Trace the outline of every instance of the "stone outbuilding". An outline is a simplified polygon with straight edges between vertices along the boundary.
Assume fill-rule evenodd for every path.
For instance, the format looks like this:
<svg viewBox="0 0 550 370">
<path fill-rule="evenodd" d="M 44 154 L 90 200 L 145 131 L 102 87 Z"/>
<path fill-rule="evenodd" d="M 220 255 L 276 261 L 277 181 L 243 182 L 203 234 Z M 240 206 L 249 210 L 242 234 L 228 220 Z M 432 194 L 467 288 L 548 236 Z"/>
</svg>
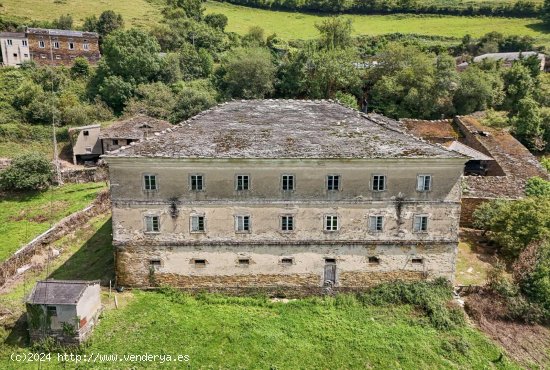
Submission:
<svg viewBox="0 0 550 370">
<path fill-rule="evenodd" d="M 133 142 L 139 141 L 147 138 L 172 126 L 169 122 L 150 117 L 146 115 L 137 115 L 137 116 L 124 120 L 115 123 L 109 127 L 101 130 L 99 137 L 101 144 L 103 153 L 115 150 L 123 146 L 129 145 Z"/>
<path fill-rule="evenodd" d="M 44 280 L 37 283 L 29 295 L 26 302 L 28 324 L 30 337 L 33 342 L 50 337 L 54 338 L 59 342 L 65 344 L 79 344 L 87 339 L 98 320 L 101 309 L 100 285 L 99 281 L 82 281 Z"/>
<path fill-rule="evenodd" d="M 85 126 L 68 128 L 69 136 L 72 145 L 73 157 L 73 162 L 75 165 L 79 163 L 85 163 L 83 164 L 91 163 L 95 164 L 103 152 L 99 138 L 101 128 L 99 124 Z"/>
</svg>

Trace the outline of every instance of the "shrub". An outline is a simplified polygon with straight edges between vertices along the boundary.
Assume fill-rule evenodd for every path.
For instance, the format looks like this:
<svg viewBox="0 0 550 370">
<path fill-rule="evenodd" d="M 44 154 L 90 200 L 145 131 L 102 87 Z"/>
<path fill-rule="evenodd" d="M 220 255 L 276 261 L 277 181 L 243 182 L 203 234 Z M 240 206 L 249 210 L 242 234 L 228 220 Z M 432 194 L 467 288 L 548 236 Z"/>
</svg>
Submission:
<svg viewBox="0 0 550 370">
<path fill-rule="evenodd" d="M 550 197 L 550 181 L 547 181 L 539 177 L 533 177 L 527 180 L 525 191 L 526 196 L 533 196 Z"/>
<path fill-rule="evenodd" d="M 21 155 L 15 158 L 7 169 L 0 173 L 0 187 L 4 190 L 38 190 L 46 188 L 52 180 L 53 175 L 51 163 L 43 155 L 36 153 L 30 153 Z"/>
</svg>

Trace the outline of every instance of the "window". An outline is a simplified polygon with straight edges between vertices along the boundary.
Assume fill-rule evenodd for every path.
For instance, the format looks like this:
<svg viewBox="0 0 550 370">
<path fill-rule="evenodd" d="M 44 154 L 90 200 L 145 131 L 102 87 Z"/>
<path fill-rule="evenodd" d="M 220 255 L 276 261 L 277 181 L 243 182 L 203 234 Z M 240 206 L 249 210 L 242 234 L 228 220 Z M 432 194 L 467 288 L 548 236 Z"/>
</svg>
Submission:
<svg viewBox="0 0 550 370">
<path fill-rule="evenodd" d="M 207 263 L 205 259 L 194 259 L 192 260 L 196 268 L 197 267 L 206 267 L 206 263 Z"/>
<path fill-rule="evenodd" d="M 336 259 L 334 258 L 326 258 L 324 259 L 326 264 L 336 264 Z"/>
<path fill-rule="evenodd" d="M 293 231 L 294 229 L 294 217 L 290 215 L 284 215 L 286 216 L 281 216 L 281 230 L 284 231 Z"/>
<path fill-rule="evenodd" d="M 28 46 L 28 41 L 26 40 L 22 40 L 22 46 L 26 46 L 24 47 Z"/>
<path fill-rule="evenodd" d="M 337 231 L 338 229 L 338 216 L 334 215 L 326 215 L 325 218 L 325 231 Z"/>
<path fill-rule="evenodd" d="M 423 264 L 423 258 L 415 257 L 416 258 L 412 258 L 411 261 L 412 264 Z"/>
<path fill-rule="evenodd" d="M 9 39 L 7 41 L 7 45 L 10 46 L 14 45 L 13 44 L 13 40 Z"/>
<path fill-rule="evenodd" d="M 285 257 L 281 259 L 281 264 L 286 266 L 291 265 L 294 263 L 294 259 L 290 257 Z"/>
<path fill-rule="evenodd" d="M 61 56 L 60 55 L 56 55 L 55 58 L 57 60 L 61 60 Z"/>
<path fill-rule="evenodd" d="M 149 261 L 150 267 L 153 269 L 157 269 L 161 267 L 161 260 L 159 259 L 154 259 Z"/>
<path fill-rule="evenodd" d="M 119 145 L 119 143 L 118 139 L 113 139 L 112 141 L 112 145 Z"/>
<path fill-rule="evenodd" d="M 17 58 L 18 54 L 16 52 L 15 54 L 14 52 L 13 57 Z"/>
<path fill-rule="evenodd" d="M 83 46 L 83 50 L 89 50 L 89 44 L 88 43 L 84 43 Z"/>
<path fill-rule="evenodd" d="M 418 175 L 417 178 L 417 191 L 425 192 L 431 190 L 431 175 Z"/>
<path fill-rule="evenodd" d="M 59 41 L 54 41 L 53 45 L 54 49 L 58 49 L 60 48 L 60 44 Z"/>
<path fill-rule="evenodd" d="M 69 41 L 68 46 L 70 50 L 74 50 L 75 47 L 74 42 L 70 42 Z"/>
<path fill-rule="evenodd" d="M 42 59 L 46 59 L 46 55 L 44 54 L 40 54 L 40 58 Z"/>
<path fill-rule="evenodd" d="M 146 228 L 146 232 L 159 232 L 160 230 L 160 217 L 158 216 L 146 216 L 145 219 Z"/>
<path fill-rule="evenodd" d="M 39 48 L 45 48 L 45 41 L 41 40 L 39 42 Z"/>
<path fill-rule="evenodd" d="M 200 191 L 204 190 L 204 186 L 203 175 L 195 174 L 197 175 L 191 175 L 190 178 L 190 186 L 192 191 Z"/>
<path fill-rule="evenodd" d="M 375 191 L 385 191 L 386 189 L 386 176 L 384 175 L 373 175 L 372 190 Z"/>
<path fill-rule="evenodd" d="M 157 190 L 157 186 L 156 175 L 144 175 L 144 189 L 147 190 Z"/>
<path fill-rule="evenodd" d="M 249 176 L 250 175 L 237 175 L 236 178 L 236 190 L 238 191 L 249 190 L 250 181 Z"/>
<path fill-rule="evenodd" d="M 85 148 L 85 152 L 88 153 L 92 153 L 92 147 L 88 147 L 90 146 L 86 147 Z"/>
<path fill-rule="evenodd" d="M 369 219 L 369 230 L 372 232 L 381 232 L 383 229 L 383 216 L 376 215 L 374 216 L 370 216 Z"/>
<path fill-rule="evenodd" d="M 285 191 L 290 191 L 294 190 L 294 175 L 282 175 L 282 190 Z"/>
<path fill-rule="evenodd" d="M 83 133 L 84 136 L 89 136 L 89 131 L 88 130 L 84 130 Z"/>
<path fill-rule="evenodd" d="M 235 217 L 235 230 L 238 232 L 249 232 L 250 230 L 250 216 L 249 216 L 240 215 Z"/>
<path fill-rule="evenodd" d="M 29 57 L 29 54 L 24 54 L 24 57 L 27 58 Z"/>
<path fill-rule="evenodd" d="M 413 231 L 416 232 L 425 232 L 427 231 L 428 217 L 427 215 L 416 215 L 415 217 L 414 215 L 414 220 Z"/>
<path fill-rule="evenodd" d="M 249 266 L 250 264 L 250 259 L 248 258 L 239 258 L 238 261 L 238 265 L 241 266 Z"/>
<path fill-rule="evenodd" d="M 369 258 L 368 256 L 368 263 L 371 265 L 376 265 L 380 264 L 380 259 L 378 257 L 374 256 L 370 256 Z"/>
<path fill-rule="evenodd" d="M 204 232 L 205 230 L 205 218 L 204 216 L 194 215 L 195 216 L 191 216 L 191 232 Z"/>
<path fill-rule="evenodd" d="M 327 178 L 327 190 L 330 191 L 336 191 L 340 190 L 340 175 L 328 175 Z"/>
<path fill-rule="evenodd" d="M 47 312 L 48 316 L 57 316 L 57 310 L 56 306 L 47 306 Z"/>
</svg>

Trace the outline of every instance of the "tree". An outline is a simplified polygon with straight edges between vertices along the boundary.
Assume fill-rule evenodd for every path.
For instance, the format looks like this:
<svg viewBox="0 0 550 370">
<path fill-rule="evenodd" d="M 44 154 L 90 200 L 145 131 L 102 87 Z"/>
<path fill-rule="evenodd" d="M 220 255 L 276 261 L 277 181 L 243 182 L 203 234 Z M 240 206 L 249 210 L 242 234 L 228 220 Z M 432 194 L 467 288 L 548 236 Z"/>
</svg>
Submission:
<svg viewBox="0 0 550 370">
<path fill-rule="evenodd" d="M 128 102 L 123 112 L 128 115 L 145 114 L 160 119 L 169 120 L 172 116 L 175 107 L 176 101 L 175 95 L 169 87 L 160 82 L 149 84 L 143 84 L 138 86 L 134 93 L 134 97 Z"/>
<path fill-rule="evenodd" d="M 44 156 L 38 153 L 21 154 L 14 158 L 8 168 L 0 173 L 0 186 L 3 190 L 18 191 L 38 190 L 46 188 L 52 180 L 53 176 L 52 165 Z"/>
<path fill-rule="evenodd" d="M 183 79 L 190 80 L 208 77 L 211 74 L 213 66 L 213 61 L 211 55 L 204 49 L 200 49 L 198 50 L 189 43 L 184 43 L 178 52 L 180 69 L 182 72 Z"/>
<path fill-rule="evenodd" d="M 132 29 L 127 31 L 115 31 L 106 38 L 103 44 L 103 60 L 110 73 L 120 77 L 125 81 L 134 84 L 149 82 L 155 79 L 160 69 L 160 56 L 159 58 L 160 47 L 156 40 L 146 32 L 136 29 Z"/>
<path fill-rule="evenodd" d="M 176 97 L 176 103 L 174 113 L 172 117 L 172 122 L 180 122 L 189 118 L 211 107 L 216 104 L 215 95 L 214 91 L 200 86 L 186 85 L 178 93 Z"/>
<path fill-rule="evenodd" d="M 73 26 L 73 19 L 71 15 L 67 14 L 68 15 L 62 15 L 57 19 L 53 21 L 53 26 L 58 29 L 65 30 L 71 30 Z"/>
<path fill-rule="evenodd" d="M 334 17 L 330 17 L 319 23 L 314 25 L 320 33 L 320 45 L 326 49 L 345 48 L 349 47 L 351 44 L 352 22 L 350 18 Z"/>
<path fill-rule="evenodd" d="M 538 104 L 531 97 L 527 97 L 520 100 L 517 105 L 517 114 L 513 116 L 511 121 L 514 128 L 514 132 L 516 136 L 524 145 L 533 150 L 540 150 L 544 149 L 544 144 L 542 136 L 542 120 Z"/>
<path fill-rule="evenodd" d="M 524 65 L 520 63 L 514 63 L 511 68 L 507 69 L 503 74 L 505 98 L 502 106 L 507 110 L 510 110 L 514 113 L 518 111 L 519 107 L 518 105 L 521 100 L 533 94 L 535 86 L 534 80 L 529 69 Z"/>
<path fill-rule="evenodd" d="M 204 8 L 203 10 L 202 5 L 203 0 L 168 0 L 167 3 L 170 6 L 174 6 L 180 8 L 184 11 L 186 16 L 195 20 L 198 21 L 202 20 Z"/>
<path fill-rule="evenodd" d="M 535 196 L 546 197 L 550 198 L 550 181 L 547 181 L 539 177 L 533 177 L 528 179 L 525 189 L 525 194 L 528 196 Z"/>
<path fill-rule="evenodd" d="M 127 100 L 131 98 L 133 94 L 134 87 L 131 83 L 124 81 L 124 79 L 118 76 L 109 76 L 104 79 L 99 87 L 99 94 L 103 101 L 107 103 L 116 112 L 121 112 L 125 105 Z"/>
<path fill-rule="evenodd" d="M 223 32 L 228 23 L 228 19 L 226 15 L 218 13 L 213 13 L 206 15 L 204 19 L 205 23 L 209 25 L 211 27 L 219 30 Z"/>
<path fill-rule="evenodd" d="M 550 0 L 545 0 L 544 3 L 544 4 L 541 10 L 541 17 L 543 21 L 546 25 L 550 25 Z"/>
<path fill-rule="evenodd" d="M 72 76 L 77 77 L 88 77 L 90 73 L 90 67 L 89 63 L 87 59 L 83 57 L 78 57 L 76 58 L 75 58 L 74 62 L 71 68 L 71 72 Z"/>
<path fill-rule="evenodd" d="M 252 99 L 263 98 L 273 91 L 275 68 L 271 59 L 271 55 L 267 49 L 256 47 L 251 48 L 237 48 L 228 53 L 217 72 L 218 78 L 218 84 L 227 96 L 238 98 Z"/>
<path fill-rule="evenodd" d="M 335 97 L 339 103 L 353 109 L 358 109 L 358 107 L 357 98 L 353 95 L 351 94 L 338 91 L 337 93 L 336 91 Z"/>
<path fill-rule="evenodd" d="M 242 41 L 242 45 L 250 47 L 265 46 L 265 41 L 264 32 L 263 28 L 262 28 L 258 26 L 251 26 L 248 31 L 246 35 L 243 36 Z"/>
<path fill-rule="evenodd" d="M 503 256 L 511 259 L 515 259 L 525 247 L 534 241 L 546 238 L 550 238 L 550 217 L 548 217 L 548 211 L 550 208 L 550 197 L 529 197 L 524 199 L 512 201 L 495 200 L 484 203 L 478 207 L 474 213 L 474 226 L 481 229 L 488 231 L 489 238 L 498 244 L 502 249 Z"/>
<path fill-rule="evenodd" d="M 503 98 L 503 82 L 499 75 L 496 71 L 484 70 L 477 66 L 472 66 L 465 71 L 459 74 L 458 86 L 453 97 L 453 104 L 457 113 L 462 115 L 491 108 L 499 104 Z"/>
<path fill-rule="evenodd" d="M 102 12 L 97 21 L 95 31 L 99 33 L 102 38 L 119 29 L 123 28 L 124 24 L 123 18 L 121 14 L 117 14 L 111 10 L 107 10 Z M 89 24 L 93 24 L 93 20 L 91 20 Z"/>
</svg>

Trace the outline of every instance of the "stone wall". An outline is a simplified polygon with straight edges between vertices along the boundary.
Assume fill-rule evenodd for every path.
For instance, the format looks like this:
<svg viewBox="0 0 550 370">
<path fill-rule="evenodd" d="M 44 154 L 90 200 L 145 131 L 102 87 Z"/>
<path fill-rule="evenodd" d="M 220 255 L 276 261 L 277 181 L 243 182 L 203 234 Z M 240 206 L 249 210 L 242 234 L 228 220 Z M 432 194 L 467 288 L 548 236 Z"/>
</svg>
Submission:
<svg viewBox="0 0 550 370">
<path fill-rule="evenodd" d="M 99 166 L 97 167 L 75 168 L 67 168 L 62 170 L 61 173 L 62 181 L 65 183 L 78 183 L 99 182 L 108 180 L 108 173 L 107 168 Z"/>
</svg>

